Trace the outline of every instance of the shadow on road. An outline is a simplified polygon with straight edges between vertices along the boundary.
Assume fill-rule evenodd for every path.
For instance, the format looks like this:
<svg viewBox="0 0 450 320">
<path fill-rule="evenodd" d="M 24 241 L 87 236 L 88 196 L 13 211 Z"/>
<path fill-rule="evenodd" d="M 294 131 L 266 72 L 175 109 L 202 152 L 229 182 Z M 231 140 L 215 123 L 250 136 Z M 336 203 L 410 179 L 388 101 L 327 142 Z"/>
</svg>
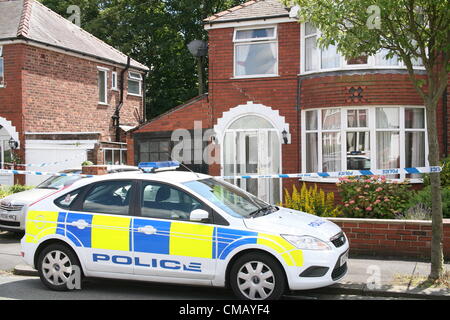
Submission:
<svg viewBox="0 0 450 320">
<path fill-rule="evenodd" d="M 0 231 L 0 243 L 3 244 L 20 243 L 20 240 L 23 238 L 24 234 L 25 233 L 16 233 L 4 231 Z"/>
</svg>

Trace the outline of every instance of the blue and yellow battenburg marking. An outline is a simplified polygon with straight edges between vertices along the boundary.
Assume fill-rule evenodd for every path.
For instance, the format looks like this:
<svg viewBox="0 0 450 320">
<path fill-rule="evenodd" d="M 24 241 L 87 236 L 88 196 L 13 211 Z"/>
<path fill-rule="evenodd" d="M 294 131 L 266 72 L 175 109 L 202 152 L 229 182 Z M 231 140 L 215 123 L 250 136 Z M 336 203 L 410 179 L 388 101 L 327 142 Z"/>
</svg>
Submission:
<svg viewBox="0 0 450 320">
<path fill-rule="evenodd" d="M 244 245 L 260 245 L 270 248 L 279 254 L 288 266 L 303 266 L 303 252 L 280 236 L 243 230 L 182 222 L 176 222 L 117 216 L 54 212 L 30 211 L 27 218 L 26 231 L 26 241 L 30 243 L 38 243 L 40 239 L 49 235 L 56 234 L 68 237 L 77 247 L 123 251 L 132 251 L 140 253 L 160 254 L 198 258 L 225 260 L 237 248 Z M 141 228 L 152 227 L 158 231 L 153 234 L 146 234 L 137 231 Z M 84 225 L 79 226 L 80 220 Z"/>
</svg>

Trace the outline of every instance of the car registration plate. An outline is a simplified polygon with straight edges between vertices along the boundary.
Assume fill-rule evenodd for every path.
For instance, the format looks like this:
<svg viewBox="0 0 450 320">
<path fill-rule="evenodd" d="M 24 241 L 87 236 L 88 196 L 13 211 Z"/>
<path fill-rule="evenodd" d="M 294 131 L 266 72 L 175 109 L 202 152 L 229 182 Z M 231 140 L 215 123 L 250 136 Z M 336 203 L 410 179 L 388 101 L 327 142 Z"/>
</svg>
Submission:
<svg viewBox="0 0 450 320">
<path fill-rule="evenodd" d="M 340 258 L 340 266 L 342 266 L 348 261 L 349 251 L 345 252 Z"/>
<path fill-rule="evenodd" d="M 17 219 L 16 215 L 11 214 L 7 213 L 0 213 L 0 218 L 3 220 L 14 221 L 18 220 Z"/>
</svg>

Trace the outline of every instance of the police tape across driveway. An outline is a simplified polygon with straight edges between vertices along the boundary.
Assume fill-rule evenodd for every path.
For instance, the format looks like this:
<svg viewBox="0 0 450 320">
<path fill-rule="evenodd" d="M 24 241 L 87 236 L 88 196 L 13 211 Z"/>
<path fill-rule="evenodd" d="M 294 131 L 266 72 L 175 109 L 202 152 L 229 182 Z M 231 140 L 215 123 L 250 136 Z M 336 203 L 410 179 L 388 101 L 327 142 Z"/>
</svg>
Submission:
<svg viewBox="0 0 450 320">
<path fill-rule="evenodd" d="M 0 174 L 4 174 L 25 175 L 46 176 L 52 176 L 57 177 L 61 176 L 62 177 L 72 177 L 79 176 L 89 178 L 94 177 L 94 175 L 77 174 L 65 173 L 59 173 L 43 172 L 35 171 L 15 170 L 8 170 L 2 169 L 1 171 L 0 169 Z"/>
<path fill-rule="evenodd" d="M 335 178 L 357 176 L 379 176 L 405 174 L 426 174 L 440 172 L 442 171 L 442 167 L 436 166 L 430 167 L 415 167 L 411 168 L 389 169 L 359 170 L 352 170 L 332 172 L 301 173 L 289 174 L 254 175 L 230 176 L 219 176 L 216 178 L 227 179 L 256 179 L 299 178 Z M 79 176 L 87 178 L 91 178 L 95 175 L 60 173 L 56 173 L 32 171 L 16 170 L 0 170 L 0 174 L 28 175 L 49 176 L 65 176 L 70 177 L 75 176 Z"/>
</svg>

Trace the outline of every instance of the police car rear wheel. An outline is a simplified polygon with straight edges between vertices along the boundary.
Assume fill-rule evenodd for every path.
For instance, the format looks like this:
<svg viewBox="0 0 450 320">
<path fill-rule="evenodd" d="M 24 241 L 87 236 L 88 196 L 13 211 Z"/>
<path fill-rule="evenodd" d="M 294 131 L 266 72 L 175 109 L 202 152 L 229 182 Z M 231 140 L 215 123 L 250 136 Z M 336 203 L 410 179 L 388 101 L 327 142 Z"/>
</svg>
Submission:
<svg viewBox="0 0 450 320">
<path fill-rule="evenodd" d="M 284 273 L 281 268 L 275 260 L 269 256 L 263 254 L 255 253 L 245 255 L 238 259 L 232 267 L 230 275 L 231 287 L 237 297 L 247 300 L 275 300 L 280 298 L 283 294 L 285 290 L 285 278 Z"/>
<path fill-rule="evenodd" d="M 75 279 L 75 275 L 81 277 L 81 275 L 75 272 L 81 270 L 79 261 L 73 252 L 65 246 L 57 244 L 59 245 L 50 245 L 41 252 L 38 262 L 39 275 L 44 285 L 53 290 L 60 291 L 65 291 L 75 289 L 74 281 L 79 280 L 78 284 L 82 279 Z"/>
</svg>

